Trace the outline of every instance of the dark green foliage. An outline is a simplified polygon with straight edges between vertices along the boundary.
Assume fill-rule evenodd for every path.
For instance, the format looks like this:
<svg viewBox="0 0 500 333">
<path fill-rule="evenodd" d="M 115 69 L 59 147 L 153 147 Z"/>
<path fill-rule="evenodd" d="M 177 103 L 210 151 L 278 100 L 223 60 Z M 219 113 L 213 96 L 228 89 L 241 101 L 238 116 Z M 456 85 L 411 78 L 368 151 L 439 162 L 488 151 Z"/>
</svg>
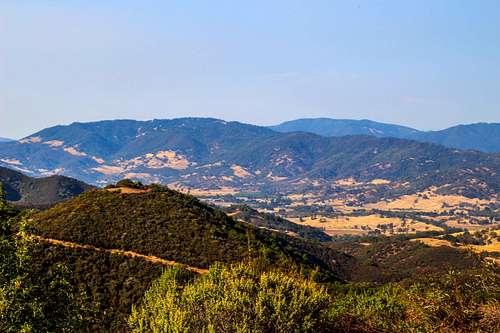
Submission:
<svg viewBox="0 0 500 333">
<path fill-rule="evenodd" d="M 94 332 L 124 332 L 126 324 L 126 319 L 130 313 L 131 306 L 139 302 L 152 281 L 159 277 L 164 267 L 138 258 L 132 258 L 117 254 L 89 249 L 73 248 L 57 246 L 42 242 L 33 250 L 33 258 L 36 263 L 33 267 L 33 274 L 42 275 L 46 274 L 48 268 L 55 265 L 64 264 L 71 272 L 71 280 L 74 285 L 85 292 L 86 297 L 83 301 L 86 308 L 93 310 L 92 315 L 87 322 L 83 331 Z"/>
<path fill-rule="evenodd" d="M 234 221 L 221 211 L 210 207 L 194 198 L 157 185 L 139 187 L 145 191 L 135 194 L 123 194 L 106 190 L 93 190 L 35 215 L 30 226 L 41 236 L 97 246 L 101 249 L 52 245 L 47 241 L 35 242 L 26 237 L 24 223 L 4 224 L 0 255 L 0 267 L 4 308 L 1 331 L 17 331 L 24 325 L 40 332 L 89 331 L 126 332 L 126 317 L 135 331 L 149 332 L 152 325 L 159 325 L 157 332 L 202 331 L 232 332 L 239 327 L 241 332 L 306 331 L 331 332 L 430 332 L 438 330 L 445 332 L 475 331 L 496 332 L 498 328 L 499 271 L 493 268 L 482 269 L 482 262 L 475 256 L 450 248 L 432 248 L 405 240 L 383 239 L 368 246 L 340 241 L 329 245 L 311 242 Z M 196 278 L 194 274 L 179 270 L 169 270 L 151 287 L 152 281 L 159 278 L 164 267 L 140 258 L 131 258 L 118 253 L 111 253 L 105 249 L 131 250 L 146 255 L 152 255 L 199 267 L 212 267 L 208 275 Z M 11 218 L 19 214 L 0 199 L 0 216 Z M 337 279 L 375 283 L 368 285 L 333 282 Z M 341 254 L 337 249 L 346 250 L 350 255 Z M 15 230 L 21 230 L 22 237 L 17 237 Z M 451 268 L 455 273 L 445 274 Z M 17 290 L 20 281 L 23 288 Z"/>
<path fill-rule="evenodd" d="M 229 213 L 233 213 L 232 217 L 239 220 L 249 223 L 256 226 L 279 231 L 282 232 L 292 232 L 297 234 L 304 239 L 313 240 L 324 242 L 332 241 L 332 238 L 318 228 L 300 225 L 275 215 L 266 213 L 262 213 L 246 205 L 230 206 L 226 211 Z"/>
<path fill-rule="evenodd" d="M 343 284 L 321 285 L 292 271 L 261 270 L 258 265 L 251 263 L 222 267 L 218 265 L 213 266 L 208 274 L 193 280 L 178 270 L 167 270 L 145 295 L 142 305 L 133 309 L 129 322 L 132 332 L 343 332 L 497 332 L 500 327 L 500 270 L 496 267 L 486 267 L 470 273 L 454 273 L 425 276 L 406 288 L 395 283 L 378 287 L 354 284 Z"/>
<path fill-rule="evenodd" d="M 24 230 L 24 216 L 13 216 L 7 204 L 0 183 L 0 332 L 72 332 L 84 327 L 89 316 L 85 303 L 85 294 L 71 283 L 71 273 L 63 263 L 49 266 L 41 275 L 36 273 L 33 268 L 37 263 L 31 255 L 38 244 L 28 236 Z M 20 221 L 13 221 L 14 217 Z"/>
<path fill-rule="evenodd" d="M 120 188 L 120 187 L 138 189 L 143 189 L 144 187 L 144 186 L 141 182 L 135 181 L 128 179 L 124 179 L 119 181 L 118 181 L 115 186 L 115 187 Z"/>
<path fill-rule="evenodd" d="M 362 245 L 357 241 L 351 241 L 332 243 L 330 247 L 347 252 L 354 258 L 344 269 L 350 281 L 363 282 L 385 283 L 411 280 L 420 276 L 435 273 L 444 274 L 449 270 L 465 271 L 482 266 L 480 258 L 472 253 L 449 247 L 429 247 L 419 242 L 404 240 L 395 240 L 390 238 L 381 240 L 369 245 Z"/>
<path fill-rule="evenodd" d="M 153 190 L 138 194 L 123 194 L 101 190 L 90 191 L 76 198 L 58 205 L 51 209 L 38 213 L 35 218 L 37 232 L 45 237 L 92 245 L 103 248 L 129 250 L 203 268 L 217 262 L 236 262 L 252 256 L 261 257 L 273 264 L 286 266 L 291 262 L 299 264 L 309 270 L 319 267 L 322 273 L 331 278 L 343 276 L 340 264 L 350 259 L 336 251 L 309 242 L 266 230 L 259 229 L 247 224 L 235 221 L 219 210 L 211 208 L 193 197 L 176 192 L 163 187 L 153 186 Z"/>
</svg>

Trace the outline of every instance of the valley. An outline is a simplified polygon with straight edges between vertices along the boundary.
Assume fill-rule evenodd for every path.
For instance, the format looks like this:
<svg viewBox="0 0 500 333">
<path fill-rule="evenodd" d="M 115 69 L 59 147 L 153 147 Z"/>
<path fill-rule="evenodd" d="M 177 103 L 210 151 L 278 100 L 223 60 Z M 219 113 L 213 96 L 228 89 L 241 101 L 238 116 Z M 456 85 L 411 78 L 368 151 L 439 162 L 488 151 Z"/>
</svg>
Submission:
<svg viewBox="0 0 500 333">
<path fill-rule="evenodd" d="M 0 333 L 500 333 L 500 1 L 126 1 L 81 1 L 25 0 L 0 3 Z"/>
<path fill-rule="evenodd" d="M 298 224 L 319 228 L 331 236 L 361 236 L 382 235 L 382 236 L 427 234 L 443 234 L 463 230 L 473 231 L 492 228 L 500 228 L 500 205 L 496 194 L 487 199 L 471 198 L 460 195 L 441 194 L 441 188 L 432 187 L 425 191 L 399 197 L 379 198 L 375 195 L 377 188 L 390 186 L 388 182 L 380 180 L 368 183 L 356 182 L 352 178 L 335 182 L 327 192 L 319 187 L 306 193 L 295 193 L 272 196 L 255 193 L 237 193 L 238 189 L 234 188 L 224 191 L 217 192 L 181 189 L 215 205 L 226 207 L 241 205 L 247 205 L 262 212 L 275 214 Z"/>
<path fill-rule="evenodd" d="M 50 128 L 18 141 L 0 143 L 0 183 L 5 191 L 0 201 L 1 237 L 14 258 L 26 252 L 29 265 L 16 268 L 27 282 L 38 286 L 64 282 L 68 293 L 35 290 L 45 300 L 53 299 L 73 305 L 86 331 L 126 332 L 141 325 L 142 316 L 157 316 L 147 312 L 161 303 L 165 294 L 150 296 L 159 292 L 174 296 L 167 304 L 183 307 L 176 302 L 191 302 L 192 288 L 222 288 L 219 283 L 239 283 L 247 279 L 259 287 L 271 275 L 298 285 L 312 283 L 311 288 L 325 288 L 330 319 L 318 327 L 327 331 L 350 331 L 332 312 L 359 323 L 359 332 L 401 331 L 410 324 L 428 331 L 436 326 L 436 312 L 425 310 L 416 321 L 407 314 L 429 302 L 438 302 L 440 309 L 448 304 L 429 296 L 440 290 L 453 290 L 445 281 L 462 284 L 465 279 L 488 298 L 470 300 L 471 291 L 457 294 L 458 302 L 468 302 L 467 308 L 478 308 L 475 317 L 488 318 L 497 301 L 495 285 L 498 278 L 500 217 L 500 155 L 474 151 L 463 151 L 427 143 L 393 138 L 357 136 L 327 138 L 308 133 L 279 133 L 264 127 L 204 118 L 184 118 L 149 122 L 115 121 L 75 124 Z M 387 304 L 387 287 L 398 291 L 393 300 L 402 309 L 397 318 L 387 318 L 388 304 L 375 309 L 372 304 Z M 208 298 L 204 302 L 214 302 L 220 297 L 232 297 L 230 293 Z M 365 304 L 362 313 L 350 313 L 358 304 Z M 280 283 L 263 292 L 280 293 Z M 479 325 L 476 319 L 465 319 L 472 328 Z M 6 276 L 14 291 L 17 281 Z M 204 305 L 197 304 L 194 311 L 206 311 Z M 49 303 L 43 303 L 45 313 L 53 307 Z M 64 313 L 55 313 L 52 318 L 66 318 Z M 498 326 L 491 324 L 487 331 L 493 332 Z M 201 321 L 193 321 L 189 327 L 197 327 Z M 42 317 L 37 325 L 48 325 Z M 55 319 L 48 324 L 62 325 Z M 304 287 L 295 287 L 288 292 L 294 292 Z"/>
<path fill-rule="evenodd" d="M 168 120 L 139 121 L 125 120 L 79 123 L 45 129 L 19 141 L 0 143 L 0 164 L 33 177 L 57 177 L 61 174 L 74 177 L 98 187 L 127 178 L 147 183 L 162 183 L 173 189 L 196 197 L 231 214 L 240 215 L 242 205 L 264 214 L 273 214 L 295 224 L 320 230 L 327 237 L 339 238 L 352 237 L 437 237 L 462 231 L 473 231 L 500 228 L 500 155 L 452 149 L 432 144 L 387 137 L 399 133 L 412 134 L 411 130 L 376 125 L 385 135 L 363 136 L 326 137 L 302 132 L 280 133 L 268 128 L 208 118 L 181 118 Z M 90 188 L 79 185 L 72 189 L 63 185 L 64 191 L 46 196 L 47 202 L 36 202 L 26 188 L 39 188 L 34 181 L 3 168 L 4 178 L 14 188 L 6 187 L 8 198 L 17 205 L 45 207 Z M 296 231 L 280 227 L 280 231 L 293 235 Z M 362 123 L 353 123 L 351 130 Z"/>
</svg>

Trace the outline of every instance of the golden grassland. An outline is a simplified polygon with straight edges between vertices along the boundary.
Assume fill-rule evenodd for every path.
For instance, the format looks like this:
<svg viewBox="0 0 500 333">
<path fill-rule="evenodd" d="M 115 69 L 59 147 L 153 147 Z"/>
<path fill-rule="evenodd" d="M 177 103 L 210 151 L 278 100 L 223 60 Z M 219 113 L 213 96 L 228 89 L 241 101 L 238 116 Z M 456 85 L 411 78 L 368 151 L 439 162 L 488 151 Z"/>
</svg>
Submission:
<svg viewBox="0 0 500 333">
<path fill-rule="evenodd" d="M 425 191 L 411 195 L 405 195 L 393 200 L 386 201 L 385 200 L 372 204 L 365 205 L 366 208 L 386 210 L 409 210 L 433 212 L 438 212 L 438 213 L 447 211 L 451 208 L 458 208 L 464 205 L 482 207 L 493 202 L 493 199 L 487 200 L 474 198 L 474 199 L 458 195 L 441 195 L 436 193 L 437 188 L 431 188 Z"/>
<path fill-rule="evenodd" d="M 440 239 L 436 238 L 425 237 L 423 238 L 418 238 L 411 240 L 414 241 L 418 241 L 423 243 L 426 245 L 433 247 L 446 246 L 453 247 L 452 243 L 447 240 Z"/>
<path fill-rule="evenodd" d="M 428 237 L 413 239 L 413 241 L 418 241 L 432 247 L 446 246 L 465 249 L 469 249 L 477 253 L 483 253 L 500 252 L 500 241 L 493 237 L 487 239 L 492 243 L 483 245 L 467 244 L 461 244 L 453 245 L 450 241 L 443 239 L 439 239 L 443 236 L 439 236 L 435 238 Z M 500 264 L 499 260 L 495 258 L 491 258 L 493 262 Z M 500 235 L 500 230 L 495 230 L 493 231 L 496 235 Z M 462 232 L 451 234 L 454 236 L 458 236 L 464 232 Z"/>
<path fill-rule="evenodd" d="M 474 231 L 486 229 L 491 228 L 491 225 L 483 225 L 471 223 L 465 220 L 465 221 L 461 219 L 452 219 L 443 223 L 447 226 L 456 228 L 465 229 L 470 231 Z M 496 223 L 496 225 L 500 225 L 500 221 Z"/>
<path fill-rule="evenodd" d="M 429 246 L 436 247 L 441 246 L 445 246 L 461 248 L 468 248 L 478 253 L 487 252 L 500 252 L 500 242 L 495 241 L 491 244 L 481 245 L 462 245 L 462 244 L 455 246 L 450 242 L 446 240 L 442 239 L 434 238 L 417 238 L 412 241 L 419 241 Z"/>
<path fill-rule="evenodd" d="M 232 169 L 235 176 L 237 177 L 244 178 L 252 176 L 253 175 L 242 167 L 238 165 L 232 165 L 231 168 Z"/>
<path fill-rule="evenodd" d="M 352 235 L 366 234 L 370 231 L 379 230 L 383 233 L 392 233 L 388 230 L 393 230 L 393 234 L 408 233 L 415 233 L 421 231 L 443 231 L 440 227 L 418 221 L 410 220 L 404 221 L 398 218 L 388 217 L 383 217 L 377 214 L 373 214 L 366 216 L 340 216 L 335 218 L 321 217 L 323 216 L 313 217 L 308 217 L 301 220 L 300 218 L 290 218 L 291 221 L 300 224 L 320 228 L 330 235 L 337 235 L 341 234 Z M 384 231 L 382 225 L 387 226 L 392 225 L 392 228 L 389 228 Z"/>
<path fill-rule="evenodd" d="M 443 227 L 453 227 L 473 231 L 491 227 L 486 217 L 474 216 L 473 212 L 478 209 L 484 209 L 487 205 L 497 202 L 497 198 L 493 197 L 489 200 L 479 199 L 473 199 L 458 195 L 446 195 L 438 194 L 439 188 L 434 186 L 424 191 L 411 195 L 405 195 L 392 199 L 366 204 L 357 196 L 371 192 L 375 186 L 404 186 L 400 184 L 392 183 L 384 179 L 376 179 L 366 183 L 359 182 L 353 179 L 342 179 L 334 182 L 334 186 L 342 186 L 346 189 L 356 189 L 353 191 L 341 191 L 325 196 L 324 192 L 312 190 L 300 193 L 288 193 L 285 198 L 292 201 L 281 206 L 272 207 L 271 211 L 294 222 L 319 228 L 331 235 L 363 235 L 378 229 L 385 235 L 431 231 L 443 231 Z M 236 196 L 242 192 L 238 187 L 226 186 L 211 188 L 189 188 L 177 182 L 168 185 L 172 188 L 210 201 L 210 197 L 230 195 Z M 368 216 L 352 216 L 359 209 L 367 211 L 373 210 L 413 212 L 417 214 L 423 214 L 424 220 L 416 221 L 404 221 L 400 218 L 394 217 L 390 218 L 372 214 Z M 332 218 L 321 216 L 315 217 L 307 216 L 300 220 L 296 211 L 303 206 L 331 207 L 342 216 Z M 236 177 L 243 178 L 249 176 L 248 172 L 237 165 L 232 165 L 234 176 L 224 176 L 232 179 Z M 271 203 L 270 200 L 254 198 L 256 204 Z M 223 202 L 216 203 L 223 206 L 232 202 Z M 433 216 L 425 213 L 445 214 L 438 216 Z M 432 220 L 436 223 L 426 223 L 425 220 Z M 268 212 L 270 208 L 266 208 L 261 210 Z M 393 228 L 387 228 L 388 224 L 392 224 Z M 357 189 L 363 190 L 359 193 Z M 385 224 L 383 228 L 378 227 Z"/>
</svg>

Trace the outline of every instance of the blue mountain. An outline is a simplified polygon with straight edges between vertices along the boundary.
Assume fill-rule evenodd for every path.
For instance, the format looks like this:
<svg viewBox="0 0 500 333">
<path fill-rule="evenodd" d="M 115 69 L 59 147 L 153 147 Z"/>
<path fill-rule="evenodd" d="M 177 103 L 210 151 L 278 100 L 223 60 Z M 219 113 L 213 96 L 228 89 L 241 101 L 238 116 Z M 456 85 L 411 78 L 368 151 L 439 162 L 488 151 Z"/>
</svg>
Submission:
<svg viewBox="0 0 500 333">
<path fill-rule="evenodd" d="M 353 120 L 322 118 L 311 118 L 307 119 L 299 119 L 286 122 L 270 127 L 273 130 L 286 133 L 291 132 L 307 132 L 330 137 L 336 137 L 350 135 L 368 135 L 378 137 L 391 137 L 407 139 L 440 144 L 452 148 L 476 150 L 486 152 L 500 152 L 500 123 L 480 123 L 464 125 L 460 125 L 437 131 L 421 131 L 411 128 L 403 126 L 376 122 L 368 120 Z"/>
</svg>

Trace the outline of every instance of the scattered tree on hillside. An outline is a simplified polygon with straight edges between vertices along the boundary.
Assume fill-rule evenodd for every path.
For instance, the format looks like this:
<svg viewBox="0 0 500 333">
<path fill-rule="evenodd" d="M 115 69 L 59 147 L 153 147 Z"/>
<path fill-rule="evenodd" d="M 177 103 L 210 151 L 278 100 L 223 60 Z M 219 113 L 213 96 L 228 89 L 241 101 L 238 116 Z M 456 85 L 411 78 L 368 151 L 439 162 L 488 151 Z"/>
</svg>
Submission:
<svg viewBox="0 0 500 333">
<path fill-rule="evenodd" d="M 65 265 L 57 264 L 47 268 L 46 274 L 42 275 L 32 274 L 33 263 L 31 254 L 38 243 L 25 232 L 26 217 L 16 213 L 7 203 L 1 184 L 0 185 L 0 332 L 72 332 L 84 326 L 87 311 L 81 305 L 84 297 L 70 282 L 70 273 Z"/>
</svg>

